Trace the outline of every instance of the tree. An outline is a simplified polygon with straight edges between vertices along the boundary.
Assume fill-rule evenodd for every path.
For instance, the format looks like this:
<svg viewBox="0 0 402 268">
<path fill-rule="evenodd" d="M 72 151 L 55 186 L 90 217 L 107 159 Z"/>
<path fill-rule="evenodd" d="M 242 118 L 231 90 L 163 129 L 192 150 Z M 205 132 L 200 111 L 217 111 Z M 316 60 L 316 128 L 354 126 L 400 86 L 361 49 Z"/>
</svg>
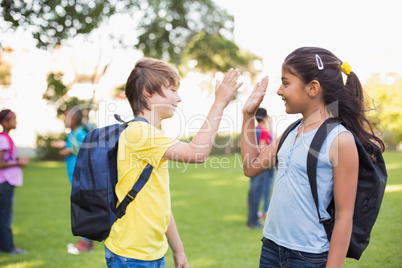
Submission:
<svg viewBox="0 0 402 268">
<path fill-rule="evenodd" d="M 374 121 L 379 121 L 384 130 L 385 130 L 383 138 L 387 148 L 390 149 L 396 149 L 396 148 L 402 140 L 402 100 L 400 97 L 400 93 L 402 90 L 402 76 L 394 73 L 390 73 L 383 77 L 379 74 L 373 74 L 367 81 L 365 85 L 365 89 L 368 94 L 374 101 L 371 106 L 376 107 L 370 114 Z"/>
<path fill-rule="evenodd" d="M 203 47 L 208 53 L 204 54 L 192 53 L 192 57 L 200 64 L 200 69 L 214 68 L 220 65 L 218 58 L 226 62 L 233 62 L 232 66 L 248 66 L 247 61 L 252 61 L 258 57 L 249 53 L 247 58 L 242 55 L 240 50 L 231 39 L 234 25 L 233 18 L 223 9 L 218 6 L 211 0 L 127 0 L 121 1 L 115 0 L 111 1 L 101 0 L 94 1 L 82 0 L 38 0 L 24 1 L 0 0 L 3 18 L 13 29 L 22 28 L 31 32 L 39 48 L 52 48 L 80 34 L 88 34 L 98 27 L 110 17 L 116 14 L 128 13 L 139 22 L 136 26 L 137 37 L 137 43 L 127 44 L 120 40 L 123 46 L 134 46 L 142 51 L 145 56 L 159 58 L 169 61 L 177 66 L 185 64 L 185 51 L 194 51 L 202 46 L 197 41 L 203 40 Z M 212 60 L 205 60 L 205 56 L 210 56 Z M 194 48 L 187 48 L 190 42 Z M 229 57 L 226 49 L 230 49 Z M 217 46 L 220 42 L 223 45 Z"/>
<path fill-rule="evenodd" d="M 70 38 L 79 34 L 86 34 L 98 27 L 103 20 L 109 16 L 114 14 L 117 10 L 110 4 L 114 1 L 98 0 L 99 1 L 56 0 L 39 0 L 25 1 L 1 0 L 1 13 L 4 20 L 10 23 L 10 27 L 16 29 L 21 27 L 31 32 L 39 48 L 45 48 L 54 47 L 62 43 L 62 41 Z"/>
<path fill-rule="evenodd" d="M 3 53 L 6 52 L 12 52 L 12 49 L 8 47 L 7 46 L 4 50 L 2 47 L 0 42 L 0 85 L 7 86 L 9 86 L 11 82 L 11 66 L 7 63 L 2 60 Z"/>
</svg>

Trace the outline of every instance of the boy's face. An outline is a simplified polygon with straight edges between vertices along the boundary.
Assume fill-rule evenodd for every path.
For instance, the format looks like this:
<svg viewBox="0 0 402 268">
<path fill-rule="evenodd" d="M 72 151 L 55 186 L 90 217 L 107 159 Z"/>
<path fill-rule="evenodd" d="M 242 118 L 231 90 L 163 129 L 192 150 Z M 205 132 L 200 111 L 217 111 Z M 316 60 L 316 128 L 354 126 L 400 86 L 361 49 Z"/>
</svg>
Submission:
<svg viewBox="0 0 402 268">
<path fill-rule="evenodd" d="M 70 128 L 71 126 L 72 117 L 67 110 L 64 114 L 64 121 L 65 127 Z"/>
<path fill-rule="evenodd" d="M 181 102 L 181 99 L 178 93 L 178 88 L 177 88 L 173 86 L 168 87 L 162 86 L 162 91 L 165 96 L 162 96 L 158 94 L 157 93 L 152 95 L 149 99 L 149 103 L 151 107 L 151 108 L 157 115 L 161 120 L 164 119 L 172 117 L 177 107 L 179 102 Z"/>
</svg>

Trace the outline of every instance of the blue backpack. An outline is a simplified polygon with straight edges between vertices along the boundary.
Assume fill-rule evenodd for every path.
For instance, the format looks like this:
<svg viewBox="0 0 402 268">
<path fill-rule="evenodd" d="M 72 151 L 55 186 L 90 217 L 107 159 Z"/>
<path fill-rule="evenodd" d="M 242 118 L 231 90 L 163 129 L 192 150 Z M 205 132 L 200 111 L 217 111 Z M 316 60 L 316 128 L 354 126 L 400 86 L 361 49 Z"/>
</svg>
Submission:
<svg viewBox="0 0 402 268">
<path fill-rule="evenodd" d="M 110 229 L 115 221 L 125 215 L 125 212 L 128 205 L 136 196 L 148 180 L 154 168 L 149 164 L 144 168 L 137 181 L 121 203 L 116 208 L 117 200 L 115 192 L 115 186 L 117 182 L 117 156 L 118 142 L 120 135 L 130 123 L 122 121 L 119 115 L 115 115 L 116 120 L 123 124 L 116 124 L 90 131 L 86 136 L 78 152 L 76 165 L 74 170 L 73 177 L 71 195 L 71 222 L 73 235 L 88 238 L 92 240 L 102 241 L 109 235 Z M 131 121 L 141 121 L 148 122 L 144 118 L 138 117 Z"/>
<path fill-rule="evenodd" d="M 352 133 L 354 136 L 359 158 L 359 166 L 358 181 L 353 220 L 353 226 L 350 244 L 347 253 L 347 257 L 359 260 L 363 252 L 369 244 L 371 231 L 379 213 L 386 186 L 387 178 L 387 173 L 385 163 L 379 147 L 375 146 L 373 154 L 376 160 L 374 163 L 357 137 Z M 328 118 L 318 129 L 312 141 L 309 149 L 306 163 L 310 186 L 318 217 L 319 222 L 323 224 L 329 241 L 331 239 L 335 218 L 335 211 L 334 200 L 331 201 L 327 209 L 331 219 L 325 220 L 321 217 L 318 207 L 319 202 L 318 198 L 316 177 L 317 171 L 318 154 L 324 141 L 330 132 L 339 124 L 343 124 L 341 120 L 334 118 Z M 284 141 L 290 132 L 300 124 L 301 118 L 290 125 L 284 132 L 278 145 L 278 153 Z M 278 158 L 275 162 L 278 163 Z"/>
</svg>

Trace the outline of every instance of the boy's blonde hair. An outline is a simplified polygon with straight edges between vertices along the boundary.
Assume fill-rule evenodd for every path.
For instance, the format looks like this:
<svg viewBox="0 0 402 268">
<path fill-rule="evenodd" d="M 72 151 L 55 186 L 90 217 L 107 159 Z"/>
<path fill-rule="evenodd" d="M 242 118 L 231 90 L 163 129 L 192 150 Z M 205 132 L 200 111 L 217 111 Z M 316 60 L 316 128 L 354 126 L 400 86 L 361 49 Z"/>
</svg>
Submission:
<svg viewBox="0 0 402 268">
<path fill-rule="evenodd" d="M 180 84 L 180 76 L 176 68 L 163 61 L 150 58 L 145 58 L 138 61 L 127 80 L 125 91 L 126 96 L 134 113 L 134 116 L 138 116 L 138 114 L 144 110 L 150 110 L 149 104 L 143 90 L 145 90 L 152 95 L 156 93 L 162 96 L 164 96 L 161 86 L 168 87 L 172 86 L 178 88 Z"/>
</svg>

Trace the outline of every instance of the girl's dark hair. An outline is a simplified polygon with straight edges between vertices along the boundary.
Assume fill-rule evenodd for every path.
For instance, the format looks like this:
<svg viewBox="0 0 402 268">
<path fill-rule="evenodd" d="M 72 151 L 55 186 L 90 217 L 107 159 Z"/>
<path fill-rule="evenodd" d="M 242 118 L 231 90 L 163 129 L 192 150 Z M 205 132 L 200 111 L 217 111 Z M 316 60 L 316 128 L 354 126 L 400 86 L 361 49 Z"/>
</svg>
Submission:
<svg viewBox="0 0 402 268">
<path fill-rule="evenodd" d="M 323 95 L 327 110 L 333 117 L 337 117 L 344 122 L 345 126 L 355 134 L 369 154 L 373 155 L 378 145 L 383 153 L 385 146 L 382 140 L 375 135 L 372 125 L 366 116 L 366 113 L 369 109 L 364 100 L 364 92 L 361 84 L 357 76 L 354 72 L 350 72 L 344 85 L 341 68 L 342 61 L 329 51 L 325 49 L 314 47 L 303 47 L 297 49 L 287 56 L 283 64 L 283 69 L 288 72 L 296 76 L 306 84 L 310 83 L 313 80 L 318 80 L 323 90 Z M 319 70 L 320 60 L 322 61 L 323 69 Z"/>
<path fill-rule="evenodd" d="M 9 109 L 3 109 L 5 110 L 1 110 L 0 113 L 0 123 L 3 121 L 11 110 Z"/>
</svg>

